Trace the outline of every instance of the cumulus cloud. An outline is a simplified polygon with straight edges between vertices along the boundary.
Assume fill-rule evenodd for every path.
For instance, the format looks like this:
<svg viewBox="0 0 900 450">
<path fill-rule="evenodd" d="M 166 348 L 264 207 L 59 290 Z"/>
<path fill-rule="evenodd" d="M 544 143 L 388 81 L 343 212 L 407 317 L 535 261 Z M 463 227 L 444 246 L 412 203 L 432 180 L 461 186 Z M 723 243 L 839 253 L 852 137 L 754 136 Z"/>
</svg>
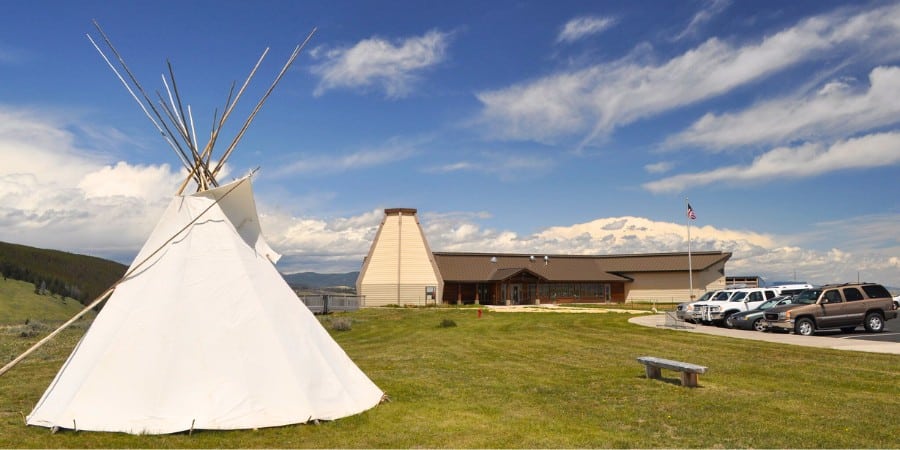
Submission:
<svg viewBox="0 0 900 450">
<path fill-rule="evenodd" d="M 696 251 L 726 251 L 734 253 L 726 267 L 729 274 L 757 274 L 771 280 L 796 277 L 817 284 L 856 280 L 857 274 L 866 280 L 880 282 L 892 286 L 900 286 L 900 259 L 896 256 L 900 241 L 894 230 L 900 217 L 896 214 L 883 214 L 859 218 L 853 221 L 815 224 L 813 235 L 780 236 L 743 230 L 724 229 L 708 225 L 692 227 L 692 248 Z M 685 225 L 630 216 L 603 218 L 580 224 L 551 227 L 528 236 L 505 230 L 486 229 L 478 226 L 477 217 L 461 215 L 432 217 L 426 214 L 422 219 L 426 237 L 433 250 L 554 254 L 624 254 L 666 252 L 684 252 L 687 248 Z M 807 245 L 842 242 L 843 248 L 807 246 Z"/>
<path fill-rule="evenodd" d="M 692 248 L 696 251 L 726 251 L 734 253 L 726 267 L 730 274 L 757 274 L 771 280 L 796 277 L 814 283 L 842 282 L 856 279 L 858 271 L 867 280 L 880 282 L 893 286 L 900 286 L 898 271 L 900 260 L 897 256 L 898 239 L 894 230 L 899 217 L 896 213 L 858 219 L 858 223 L 873 223 L 868 227 L 855 228 L 855 223 L 829 223 L 813 225 L 815 240 L 806 235 L 780 236 L 743 230 L 724 229 L 708 225 L 692 227 Z M 579 224 L 549 227 L 532 235 L 522 235 L 512 231 L 486 228 L 479 225 L 480 216 L 461 214 L 423 214 L 421 220 L 426 237 L 434 251 L 455 251 L 539 254 L 625 254 L 667 252 L 683 252 L 688 249 L 685 225 L 630 216 L 602 218 Z M 841 241 L 844 248 L 806 246 Z M 881 237 L 877 246 L 870 238 L 873 234 Z"/>
<path fill-rule="evenodd" d="M 650 192 L 658 193 L 684 190 L 715 183 L 722 184 L 733 184 L 742 182 L 767 180 L 779 176 L 808 177 L 838 170 L 847 170 L 894 165 L 900 163 L 900 132 L 885 132 L 839 141 L 829 146 L 817 143 L 808 143 L 793 147 L 777 147 L 755 158 L 751 164 L 726 166 L 709 171 L 681 174 L 644 184 L 643 187 Z"/>
<path fill-rule="evenodd" d="M 811 224 L 811 233 L 783 236 L 702 225 L 691 227 L 692 249 L 696 251 L 728 251 L 734 254 L 726 266 L 729 275 L 759 275 L 770 280 L 796 278 L 817 284 L 855 280 L 858 274 L 862 279 L 900 287 L 900 258 L 896 257 L 900 242 L 894 230 L 900 215 L 885 213 L 847 221 Z M 487 228 L 480 224 L 491 216 L 485 212 L 421 212 L 420 219 L 426 239 L 433 251 L 486 252 L 532 254 L 630 254 L 687 251 L 687 238 L 685 225 L 630 216 L 601 218 L 584 223 L 549 227 L 530 235 L 524 235 L 510 230 Z M 279 264 L 279 270 L 287 273 L 300 271 L 343 272 L 359 270 L 374 238 L 384 210 L 376 209 L 352 217 L 328 219 L 265 213 L 260 217 L 268 239 L 275 249 L 286 254 Z M 833 242 L 841 242 L 841 247 L 834 247 Z"/>
<path fill-rule="evenodd" d="M 612 18 L 607 17 L 587 16 L 574 18 L 570 20 L 564 25 L 557 38 L 557 42 L 562 42 L 569 43 L 577 41 L 591 35 L 602 32 L 614 25 L 616 21 Z"/>
<path fill-rule="evenodd" d="M 846 135 L 900 122 L 900 103 L 895 100 L 895 93 L 900 91 L 900 67 L 876 67 L 869 75 L 869 89 L 858 93 L 846 80 L 829 82 L 816 92 L 798 99 L 784 98 L 762 102 L 740 112 L 717 115 L 706 114 L 687 129 L 667 139 L 666 147 L 677 147 L 692 146 L 718 151 L 753 145 L 774 145 L 797 140 L 818 139 Z"/>
<path fill-rule="evenodd" d="M 737 46 L 715 38 L 708 39 L 698 46 L 659 64 L 642 62 L 630 57 L 610 63 L 599 64 L 576 70 L 560 72 L 500 89 L 479 92 L 476 97 L 483 104 L 479 119 L 492 137 L 501 139 L 551 141 L 583 134 L 580 144 L 585 145 L 623 125 L 726 93 L 738 87 L 767 77 L 798 63 L 860 51 L 863 47 L 876 58 L 896 53 L 894 42 L 900 38 L 900 23 L 893 19 L 900 14 L 900 4 L 852 15 L 841 13 L 813 17 L 756 42 Z"/>
<path fill-rule="evenodd" d="M 128 262 L 138 250 L 161 215 L 182 175 L 165 165 L 136 165 L 123 162 L 113 163 L 74 145 L 75 137 L 51 121 L 41 121 L 39 113 L 26 120 L 19 118 L 18 127 L 0 128 L 0 152 L 6 164 L 0 166 L 0 240 L 96 255 Z M 735 253 L 727 267 L 730 273 L 751 274 L 783 278 L 793 273 L 813 283 L 853 280 L 859 271 L 865 279 L 899 286 L 900 246 L 895 230 L 899 215 L 888 213 L 855 221 L 816 224 L 811 233 L 794 236 L 776 236 L 743 230 L 732 230 L 700 225 L 692 229 L 693 250 L 725 250 Z M 585 223 L 550 227 L 528 236 L 510 230 L 486 228 L 480 222 L 489 218 L 486 212 L 464 213 L 422 213 L 421 219 L 426 236 L 433 250 L 557 254 L 612 254 L 683 251 L 687 248 L 684 225 L 634 217 L 601 218 Z M 263 230 L 272 247 L 285 255 L 277 267 L 284 272 L 304 271 L 339 272 L 359 270 L 384 213 L 380 208 L 349 217 L 326 218 L 297 216 L 272 210 L 259 203 Z M 863 161 L 882 154 L 853 153 L 855 147 L 876 147 L 879 139 L 892 142 L 900 137 L 886 134 L 872 137 L 870 142 L 845 142 L 843 147 L 823 152 L 820 158 L 847 164 L 851 154 Z M 22 148 L 44 153 L 47 159 L 67 162 L 50 176 L 19 155 Z M 34 148 L 33 136 L 44 140 Z M 21 130 L 43 130 L 37 135 Z M 841 241 L 841 248 L 828 244 Z"/>
<path fill-rule="evenodd" d="M 444 61 L 450 35 L 436 30 L 432 30 L 421 36 L 412 37 L 393 43 L 381 38 L 375 37 L 363 40 L 351 47 L 344 47 L 324 51 L 318 50 L 312 54 L 324 60 L 312 68 L 312 72 L 321 78 L 313 94 L 319 96 L 332 89 L 348 88 L 352 89 L 375 87 L 383 91 L 388 98 L 399 98 L 407 96 L 423 71 Z"/>
<path fill-rule="evenodd" d="M 260 218 L 267 240 L 273 248 L 284 255 L 277 266 L 281 272 L 290 273 L 306 271 L 327 272 L 342 272 L 358 270 L 373 241 L 383 215 L 383 210 L 372 210 L 353 217 L 327 219 L 311 217 L 300 217 L 272 212 L 262 213 Z"/>
<path fill-rule="evenodd" d="M 22 108 L 0 107 L 0 153 L 4 162 L 0 167 L 0 240 L 34 246 L 79 252 L 127 261 L 137 251 L 161 214 L 182 176 L 165 165 L 132 165 L 124 162 L 108 163 L 109 156 L 76 145 L 77 137 L 72 129 L 79 129 L 79 124 L 60 120 L 53 113 Z"/>
</svg>

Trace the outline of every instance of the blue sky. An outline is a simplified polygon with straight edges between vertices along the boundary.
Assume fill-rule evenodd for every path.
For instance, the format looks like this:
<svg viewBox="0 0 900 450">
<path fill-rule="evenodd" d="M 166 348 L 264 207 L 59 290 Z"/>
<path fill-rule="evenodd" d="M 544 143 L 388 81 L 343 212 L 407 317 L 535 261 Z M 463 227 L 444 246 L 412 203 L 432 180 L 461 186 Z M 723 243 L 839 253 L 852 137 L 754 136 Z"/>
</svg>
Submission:
<svg viewBox="0 0 900 450">
<path fill-rule="evenodd" d="M 698 216 L 691 224 L 692 249 L 733 251 L 727 274 L 827 283 L 863 279 L 900 287 L 900 100 L 900 4 L 894 2 L 766 1 L 712 1 L 601 1 L 311 2 L 261 1 L 5 2 L 0 27 L 0 240 L 93 254 L 128 262 L 135 255 L 182 179 L 178 161 L 84 35 L 99 36 L 90 21 L 97 19 L 146 89 L 162 91 L 167 59 L 173 63 L 182 98 L 191 105 L 196 127 L 208 130 L 233 81 L 240 85 L 264 49 L 271 50 L 224 133 L 230 140 L 293 49 L 316 26 L 318 32 L 281 82 L 227 163 L 228 179 L 261 167 L 254 180 L 264 231 L 272 246 L 284 254 L 281 271 L 358 271 L 385 207 L 416 207 L 434 250 L 567 254 L 602 254 L 687 251 L 685 201 L 688 197 Z"/>
</svg>

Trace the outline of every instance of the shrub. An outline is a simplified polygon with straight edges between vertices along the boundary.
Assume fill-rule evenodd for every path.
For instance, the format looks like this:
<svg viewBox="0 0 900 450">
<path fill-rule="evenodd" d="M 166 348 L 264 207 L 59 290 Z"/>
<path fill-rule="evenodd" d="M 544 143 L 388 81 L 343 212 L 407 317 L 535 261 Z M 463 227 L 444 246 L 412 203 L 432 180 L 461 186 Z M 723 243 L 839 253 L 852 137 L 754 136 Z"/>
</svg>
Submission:
<svg viewBox="0 0 900 450">
<path fill-rule="evenodd" d="M 455 327 L 457 326 L 456 322 L 450 319 L 443 319 L 441 323 L 440 322 L 440 327 L 443 328 Z"/>
<path fill-rule="evenodd" d="M 352 320 L 348 317 L 339 317 L 331 319 L 331 326 L 333 330 L 338 331 L 350 331 L 352 327 Z"/>
<path fill-rule="evenodd" d="M 25 320 L 25 325 L 23 325 L 16 327 L 19 332 L 19 336 L 23 338 L 28 338 L 37 336 L 43 334 L 48 331 L 53 329 L 48 325 L 46 325 L 38 321 L 32 320 L 30 318 Z"/>
</svg>

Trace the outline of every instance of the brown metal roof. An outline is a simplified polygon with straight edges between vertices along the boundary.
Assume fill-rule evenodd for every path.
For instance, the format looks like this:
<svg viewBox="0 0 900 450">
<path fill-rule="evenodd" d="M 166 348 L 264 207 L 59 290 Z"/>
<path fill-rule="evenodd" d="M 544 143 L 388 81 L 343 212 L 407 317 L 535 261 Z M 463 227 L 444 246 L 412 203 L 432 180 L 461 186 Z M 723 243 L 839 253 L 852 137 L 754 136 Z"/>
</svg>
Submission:
<svg viewBox="0 0 900 450">
<path fill-rule="evenodd" d="M 653 254 L 625 255 L 545 255 L 535 255 L 513 254 L 433 252 L 435 260 L 444 281 L 470 282 L 505 279 L 524 269 L 550 281 L 631 281 L 628 273 L 684 271 L 688 271 L 688 256 L 686 252 Z M 694 270 L 704 270 L 717 263 L 725 261 L 731 257 L 730 252 L 691 252 L 691 265 Z"/>
</svg>

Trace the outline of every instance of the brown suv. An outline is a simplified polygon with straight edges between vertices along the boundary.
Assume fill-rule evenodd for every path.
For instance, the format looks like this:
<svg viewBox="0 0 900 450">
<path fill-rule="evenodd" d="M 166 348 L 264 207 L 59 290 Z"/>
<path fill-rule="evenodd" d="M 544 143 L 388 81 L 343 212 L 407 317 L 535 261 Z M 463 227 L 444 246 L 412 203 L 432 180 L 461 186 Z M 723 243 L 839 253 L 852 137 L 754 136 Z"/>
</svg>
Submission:
<svg viewBox="0 0 900 450">
<path fill-rule="evenodd" d="M 868 332 L 883 332 L 885 320 L 896 318 L 898 314 L 897 307 L 892 301 L 891 295 L 882 285 L 873 283 L 847 283 L 822 286 L 799 293 L 792 304 L 775 307 L 766 311 L 765 316 L 769 329 L 791 331 L 803 335 L 811 335 L 818 329 L 839 328 L 845 332 L 851 332 L 859 325 L 863 325 Z"/>
</svg>

